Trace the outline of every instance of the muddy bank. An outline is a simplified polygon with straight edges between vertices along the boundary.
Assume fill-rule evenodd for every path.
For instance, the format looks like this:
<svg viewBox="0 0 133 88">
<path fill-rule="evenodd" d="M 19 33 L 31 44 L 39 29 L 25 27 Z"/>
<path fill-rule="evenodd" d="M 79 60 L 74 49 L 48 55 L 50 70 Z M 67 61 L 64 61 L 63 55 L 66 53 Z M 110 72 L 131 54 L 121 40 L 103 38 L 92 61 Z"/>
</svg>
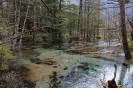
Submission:
<svg viewBox="0 0 133 88">
<path fill-rule="evenodd" d="M 43 82 L 43 87 L 45 85 L 46 88 L 50 87 L 49 86 L 49 84 L 48 84 L 50 81 L 50 76 L 55 72 L 57 72 L 64 69 L 65 67 L 61 65 L 57 64 L 59 65 L 52 65 L 38 64 L 30 64 L 25 66 L 29 69 L 30 69 L 28 73 L 27 71 L 27 74 L 26 79 L 29 80 L 36 82 L 36 84 L 35 88 L 41 88 L 39 87 L 41 82 Z"/>
<path fill-rule="evenodd" d="M 49 52 L 42 53 L 38 56 L 34 58 L 32 58 L 30 59 L 32 63 L 31 64 L 27 64 L 24 66 L 30 70 L 27 73 L 26 79 L 35 82 L 35 88 L 41 88 L 43 87 L 48 88 L 52 88 L 49 86 L 53 86 L 54 84 L 52 85 L 51 83 L 50 85 L 51 81 L 55 78 L 51 76 L 55 75 L 54 73 L 56 73 L 56 76 L 58 74 L 64 70 L 68 69 L 67 68 L 64 63 L 61 63 L 63 62 L 59 60 L 60 58 L 59 59 L 60 50 L 59 52 L 55 52 L 51 54 L 51 51 L 47 51 Z"/>
<path fill-rule="evenodd" d="M 62 70 L 66 69 L 66 67 L 61 63 L 56 62 L 58 61 L 49 60 L 51 59 L 47 60 L 39 60 L 37 59 L 34 63 L 30 64 L 26 64 L 24 65 L 19 63 L 21 62 L 14 60 L 9 60 L 12 61 L 8 63 L 11 63 L 7 65 L 9 65 L 8 69 L 2 70 L 0 70 L 0 88 L 9 88 L 7 87 L 12 88 L 42 88 L 39 86 L 43 85 L 45 88 L 49 88 L 50 85 L 49 84 L 51 80 L 50 78 L 53 74 L 54 73 L 56 72 L 57 73 Z M 17 62 L 13 65 L 10 64 L 12 63 L 14 63 L 12 62 Z M 38 61 L 40 62 L 37 62 Z"/>
</svg>

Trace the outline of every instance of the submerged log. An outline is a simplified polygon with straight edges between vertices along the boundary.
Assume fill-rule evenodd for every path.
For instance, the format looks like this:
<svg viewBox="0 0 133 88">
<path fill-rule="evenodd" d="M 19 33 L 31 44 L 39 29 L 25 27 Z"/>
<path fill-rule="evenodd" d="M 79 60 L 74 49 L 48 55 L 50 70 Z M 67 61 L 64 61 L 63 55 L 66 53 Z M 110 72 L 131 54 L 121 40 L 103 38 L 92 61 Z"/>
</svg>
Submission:
<svg viewBox="0 0 133 88">
<path fill-rule="evenodd" d="M 114 76 L 112 80 L 108 80 L 108 88 L 118 88 L 116 82 L 115 81 L 117 68 L 116 64 L 114 64 L 115 71 L 114 72 Z"/>
<path fill-rule="evenodd" d="M 114 79 L 110 80 L 108 80 L 108 88 L 118 88 Z"/>
</svg>

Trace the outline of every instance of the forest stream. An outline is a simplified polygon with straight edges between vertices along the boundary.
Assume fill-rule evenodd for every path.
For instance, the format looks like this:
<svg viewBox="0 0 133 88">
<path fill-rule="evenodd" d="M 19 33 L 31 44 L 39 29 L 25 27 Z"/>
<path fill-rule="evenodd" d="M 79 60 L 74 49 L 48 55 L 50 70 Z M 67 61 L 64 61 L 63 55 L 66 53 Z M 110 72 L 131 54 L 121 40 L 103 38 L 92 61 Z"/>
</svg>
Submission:
<svg viewBox="0 0 133 88">
<path fill-rule="evenodd" d="M 55 49 L 54 50 L 55 46 L 51 48 L 44 48 L 43 46 L 40 48 L 35 49 L 21 50 L 21 55 L 19 52 L 18 56 L 21 56 L 26 67 L 30 69 L 30 71 L 28 75 L 28 79 L 34 81 L 35 83 L 35 88 L 102 88 L 100 80 L 105 81 L 105 82 L 112 79 L 114 75 L 114 64 L 118 65 L 117 66 L 116 80 L 117 84 L 119 81 L 127 88 L 133 88 L 133 60 L 124 60 L 124 54 L 123 52 L 121 43 L 116 39 L 110 41 L 110 43 L 107 41 L 103 41 L 101 40 L 97 42 L 86 42 L 84 46 L 84 42 L 69 44 L 70 43 L 66 43 L 61 47 L 66 47 L 65 50 L 59 50 Z"/>
</svg>

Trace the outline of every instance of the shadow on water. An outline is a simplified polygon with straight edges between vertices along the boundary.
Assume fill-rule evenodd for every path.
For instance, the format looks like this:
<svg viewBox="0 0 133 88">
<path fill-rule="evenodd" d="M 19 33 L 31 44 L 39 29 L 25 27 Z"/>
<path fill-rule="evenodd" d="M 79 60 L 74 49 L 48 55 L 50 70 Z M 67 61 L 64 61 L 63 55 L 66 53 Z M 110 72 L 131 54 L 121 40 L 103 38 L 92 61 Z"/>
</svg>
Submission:
<svg viewBox="0 0 133 88">
<path fill-rule="evenodd" d="M 58 73 L 57 72 L 53 72 L 53 75 L 50 77 L 51 81 L 49 84 L 50 86 L 50 88 L 89 88 L 87 87 L 92 88 L 101 88 L 100 80 L 98 79 L 103 71 L 103 67 L 100 66 L 102 65 L 96 65 L 92 63 L 86 62 L 81 62 L 80 64 L 72 68 L 70 72 L 69 71 L 68 75 L 64 76 L 58 76 Z M 117 82 L 122 83 L 125 88 L 133 88 L 133 80 L 131 76 L 132 75 L 133 75 L 131 70 L 131 74 L 129 74 L 128 75 L 130 68 L 129 69 L 128 65 L 123 65 L 123 63 L 117 63 L 119 70 L 117 72 Z M 106 72 L 107 77 L 112 76 L 110 77 L 114 77 L 107 73 Z M 112 75 L 113 73 L 113 71 L 112 69 L 112 73 L 111 71 L 108 72 L 111 72 Z M 109 69 L 111 70 L 112 68 Z M 112 63 L 114 63 L 113 61 Z M 107 68 L 108 70 L 108 67 Z"/>
<path fill-rule="evenodd" d="M 123 62 L 121 69 L 119 80 L 119 83 L 124 85 L 125 87 L 126 88 L 133 88 L 133 73 L 131 68 L 130 70 L 131 66 L 129 65 L 125 65 Z M 124 61 L 125 63 L 125 60 Z M 130 71 L 131 71 L 131 72 L 130 73 Z"/>
<path fill-rule="evenodd" d="M 57 72 L 53 72 L 51 76 L 50 77 L 50 81 L 51 79 L 50 83 L 47 84 L 49 84 L 49 88 L 65 88 L 66 87 L 67 88 L 67 86 L 63 86 L 61 85 L 61 81 L 72 81 L 70 82 L 75 83 L 73 82 L 79 79 L 79 77 L 77 77 L 77 73 L 78 75 L 79 73 L 80 72 L 76 71 L 77 67 L 74 67 L 71 72 L 72 73 L 70 73 L 66 76 L 62 76 L 58 77 L 58 73 Z M 86 63 L 84 68 L 83 65 L 79 65 L 79 68 L 84 70 L 84 71 L 90 68 L 88 68 L 88 63 L 87 65 Z M 59 80 L 60 80 L 60 81 L 59 82 Z"/>
<path fill-rule="evenodd" d="M 64 50 L 70 48 L 70 43 L 66 43 L 58 44 L 54 43 L 56 44 L 43 44 L 43 48 L 48 49 L 53 49 L 60 50 Z"/>
</svg>

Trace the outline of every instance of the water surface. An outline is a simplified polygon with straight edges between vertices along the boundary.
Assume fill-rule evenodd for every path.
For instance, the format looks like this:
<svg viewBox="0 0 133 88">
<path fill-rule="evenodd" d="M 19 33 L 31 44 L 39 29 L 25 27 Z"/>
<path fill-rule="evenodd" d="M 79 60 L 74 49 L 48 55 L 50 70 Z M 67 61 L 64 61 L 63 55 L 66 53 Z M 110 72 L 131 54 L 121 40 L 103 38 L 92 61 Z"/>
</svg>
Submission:
<svg viewBox="0 0 133 88">
<path fill-rule="evenodd" d="M 94 52 L 97 54 L 96 52 L 98 52 L 101 54 L 105 54 L 104 57 L 94 58 L 96 57 L 90 57 L 90 55 L 89 54 L 85 54 L 83 55 L 67 53 L 62 50 L 50 49 L 43 48 L 39 48 L 31 50 L 28 50 L 22 51 L 22 55 L 23 61 L 25 64 L 29 64 L 33 63 L 29 60 L 32 58 L 38 58 L 42 60 L 51 58 L 52 59 L 56 60 L 66 66 L 66 69 L 63 69 L 57 72 L 53 72 L 52 77 L 49 82 L 49 87 L 45 85 L 46 83 L 41 82 L 41 84 L 40 88 L 101 88 L 101 84 L 100 80 L 107 81 L 112 79 L 114 75 L 114 64 L 118 65 L 117 66 L 116 81 L 117 82 L 121 81 L 126 88 L 133 88 L 133 64 L 131 64 L 131 63 L 127 65 L 122 63 L 127 62 L 127 60 L 124 60 L 123 52 L 121 46 L 121 44 L 116 40 L 111 40 L 113 41 L 109 44 L 110 43 L 103 41 L 99 41 L 95 46 L 99 47 L 98 51 Z M 116 48 L 120 49 L 118 53 L 116 49 Z M 110 60 L 110 59 L 108 58 L 112 57 L 115 58 Z M 105 48 L 100 48 L 103 47 Z M 107 46 L 111 46 L 109 47 Z"/>
</svg>

